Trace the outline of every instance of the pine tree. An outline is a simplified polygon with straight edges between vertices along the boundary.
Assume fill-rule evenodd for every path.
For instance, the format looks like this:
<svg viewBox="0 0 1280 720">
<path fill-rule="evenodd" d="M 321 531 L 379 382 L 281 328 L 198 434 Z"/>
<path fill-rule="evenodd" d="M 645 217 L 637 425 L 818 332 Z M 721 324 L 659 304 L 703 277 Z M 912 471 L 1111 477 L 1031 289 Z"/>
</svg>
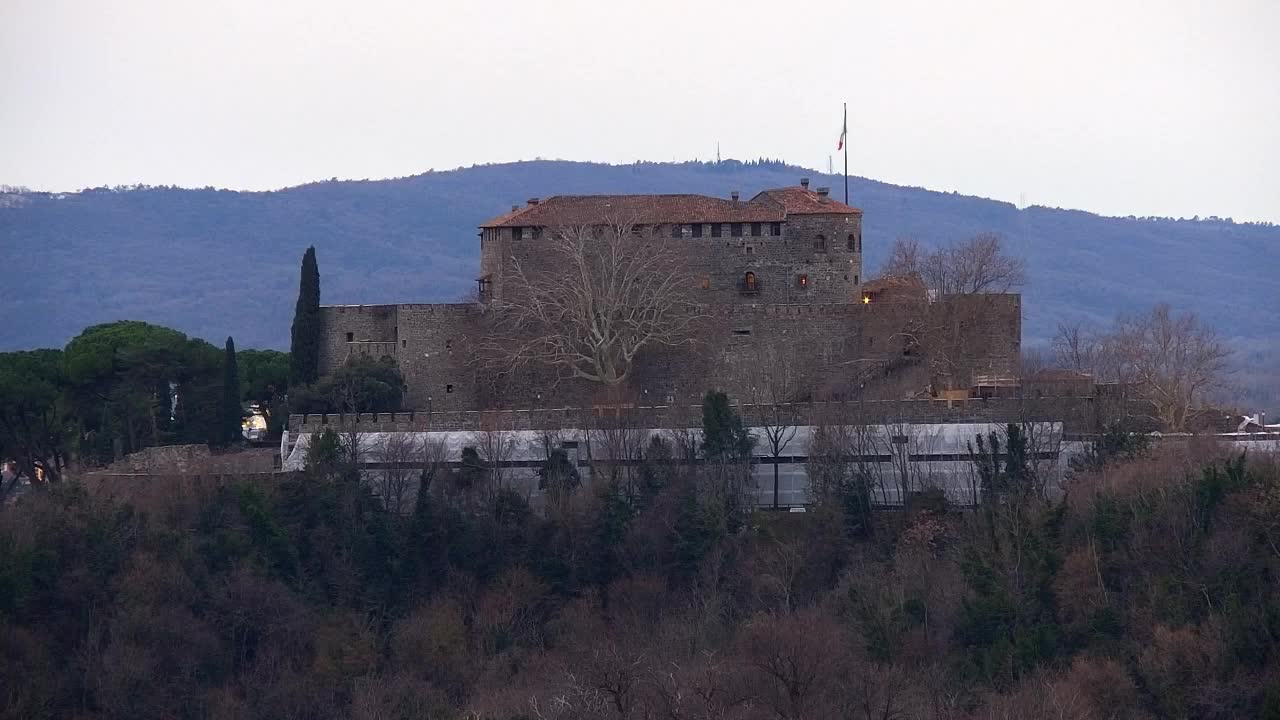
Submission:
<svg viewBox="0 0 1280 720">
<path fill-rule="evenodd" d="M 314 247 L 308 247 L 302 261 L 299 291 L 291 332 L 290 381 L 291 386 L 312 384 L 317 381 L 320 340 L 320 280 Z"/>
<path fill-rule="evenodd" d="M 220 406 L 218 438 L 224 444 L 232 444 L 241 437 L 244 414 L 241 399 L 241 390 L 234 342 L 232 337 L 228 337 L 225 346 L 224 373 L 222 393 Z"/>
</svg>

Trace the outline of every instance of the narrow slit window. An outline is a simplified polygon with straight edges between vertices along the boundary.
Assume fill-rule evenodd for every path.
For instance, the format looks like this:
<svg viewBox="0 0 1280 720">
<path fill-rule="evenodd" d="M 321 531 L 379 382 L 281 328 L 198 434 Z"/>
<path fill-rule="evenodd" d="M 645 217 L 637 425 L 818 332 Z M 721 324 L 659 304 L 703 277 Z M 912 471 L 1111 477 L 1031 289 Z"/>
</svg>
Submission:
<svg viewBox="0 0 1280 720">
<path fill-rule="evenodd" d="M 349 342 L 353 342 L 354 340 L 354 333 L 350 332 L 346 332 L 346 341 Z"/>
</svg>

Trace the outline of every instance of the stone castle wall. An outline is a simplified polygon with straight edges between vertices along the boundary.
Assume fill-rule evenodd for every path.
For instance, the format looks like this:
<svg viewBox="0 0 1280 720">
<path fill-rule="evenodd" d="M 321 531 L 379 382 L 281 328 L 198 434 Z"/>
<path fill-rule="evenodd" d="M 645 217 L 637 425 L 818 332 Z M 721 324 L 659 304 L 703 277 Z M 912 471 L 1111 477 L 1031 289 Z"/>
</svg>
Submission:
<svg viewBox="0 0 1280 720">
<path fill-rule="evenodd" d="M 677 225 L 680 237 L 672 237 L 670 224 L 650 228 L 667 252 L 678 253 L 679 266 L 687 270 L 698 301 L 711 305 L 747 306 L 754 304 L 849 303 L 859 301 L 858 288 L 862 281 L 861 215 L 795 215 L 778 224 L 780 235 L 771 235 L 773 223 L 719 223 L 720 235 L 716 236 L 711 223 L 700 223 L 701 235 L 695 238 L 692 224 Z M 481 234 L 481 278 L 488 278 L 487 299 L 503 300 L 510 291 L 509 280 L 517 263 L 529 275 L 558 270 L 556 256 L 547 252 L 545 237 L 534 238 L 531 228 L 486 228 Z M 743 284 L 747 272 L 755 275 L 755 290 L 744 290 Z"/>
<path fill-rule="evenodd" d="M 967 387 L 974 374 L 1009 374 L 1015 369 L 1020 347 L 1020 297 L 1016 295 L 952 296 L 933 303 L 914 301 L 862 303 L 708 305 L 704 328 L 693 343 L 676 348 L 654 348 L 640 356 L 626 387 L 606 392 L 594 383 L 559 376 L 545 368 L 527 367 L 508 377 L 492 380 L 481 373 L 471 344 L 484 333 L 484 307 L 479 304 L 420 304 L 373 306 L 338 306 L 322 308 L 324 342 L 321 355 L 321 373 L 331 372 L 351 356 L 391 357 L 397 361 L 409 385 L 405 406 L 420 411 L 462 411 L 505 408 L 541 408 L 613 404 L 622 399 L 644 405 L 696 404 L 708 389 L 718 389 L 745 403 L 758 394 L 761 370 L 783 362 L 812 373 L 815 396 L 884 400 L 919 395 L 941 385 Z M 940 336 L 948 361 L 938 362 L 913 343 L 915 327 L 925 327 Z"/>
</svg>

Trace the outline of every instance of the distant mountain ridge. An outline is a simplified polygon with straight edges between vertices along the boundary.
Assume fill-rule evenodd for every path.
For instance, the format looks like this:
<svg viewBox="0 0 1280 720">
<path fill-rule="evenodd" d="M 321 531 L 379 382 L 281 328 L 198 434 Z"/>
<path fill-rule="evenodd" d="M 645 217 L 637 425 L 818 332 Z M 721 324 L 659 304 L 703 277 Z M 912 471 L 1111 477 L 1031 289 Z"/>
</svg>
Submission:
<svg viewBox="0 0 1280 720">
<path fill-rule="evenodd" d="M 301 253 L 311 243 L 317 247 L 325 304 L 454 301 L 471 290 L 478 268 L 477 224 L 531 198 L 560 194 L 697 193 L 726 197 L 736 189 L 746 198 L 765 188 L 796 185 L 802 175 L 842 196 L 843 179 L 776 162 L 648 163 L 622 166 L 560 161 L 530 161 L 430 172 L 400 179 L 321 182 L 270 192 L 164 188 L 99 189 L 73 193 L 0 193 L 0 266 L 10 270 L 10 285 L 0 299 L 0 350 L 62 345 L 85 325 L 127 318 L 164 324 L 216 342 L 232 334 L 240 347 L 287 347 Z M 1119 311 L 1143 309 L 1160 300 L 1195 311 L 1242 347 L 1252 350 L 1280 346 L 1280 314 L 1272 310 L 1280 284 L 1280 226 L 1228 222 L 1104 217 L 1081 211 L 1033 207 L 1020 210 L 1008 203 L 850 177 L 850 202 L 863 209 L 867 275 L 875 273 L 894 237 L 910 235 L 929 246 L 991 230 L 1003 235 L 1010 251 L 1026 258 L 1030 283 L 1024 297 L 1024 334 L 1029 341 L 1050 337 L 1057 322 L 1078 319 L 1107 322 Z"/>
</svg>

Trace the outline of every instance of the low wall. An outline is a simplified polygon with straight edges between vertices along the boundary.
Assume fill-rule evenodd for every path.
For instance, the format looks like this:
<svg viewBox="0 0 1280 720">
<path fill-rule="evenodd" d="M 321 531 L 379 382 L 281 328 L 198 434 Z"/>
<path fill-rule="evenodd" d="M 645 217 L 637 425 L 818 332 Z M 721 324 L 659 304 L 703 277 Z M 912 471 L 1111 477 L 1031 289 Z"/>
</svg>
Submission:
<svg viewBox="0 0 1280 720">
<path fill-rule="evenodd" d="M 288 426 L 291 433 L 314 433 L 326 430 L 372 432 L 502 430 L 538 430 L 592 427 L 623 422 L 631 426 L 651 428 L 700 427 L 702 410 L 700 405 L 674 405 L 670 406 L 580 407 L 553 409 L 290 415 Z M 1085 432 L 1092 428 L 1093 398 L 1063 397 L 1059 398 L 1001 398 L 952 400 L 930 399 L 919 400 L 823 402 L 785 406 L 791 424 L 802 425 L 819 424 L 829 417 L 829 422 L 862 423 L 931 423 L 1060 421 L 1069 433 Z M 743 404 L 734 407 L 750 424 L 753 418 L 772 416 L 773 407 Z"/>
</svg>

